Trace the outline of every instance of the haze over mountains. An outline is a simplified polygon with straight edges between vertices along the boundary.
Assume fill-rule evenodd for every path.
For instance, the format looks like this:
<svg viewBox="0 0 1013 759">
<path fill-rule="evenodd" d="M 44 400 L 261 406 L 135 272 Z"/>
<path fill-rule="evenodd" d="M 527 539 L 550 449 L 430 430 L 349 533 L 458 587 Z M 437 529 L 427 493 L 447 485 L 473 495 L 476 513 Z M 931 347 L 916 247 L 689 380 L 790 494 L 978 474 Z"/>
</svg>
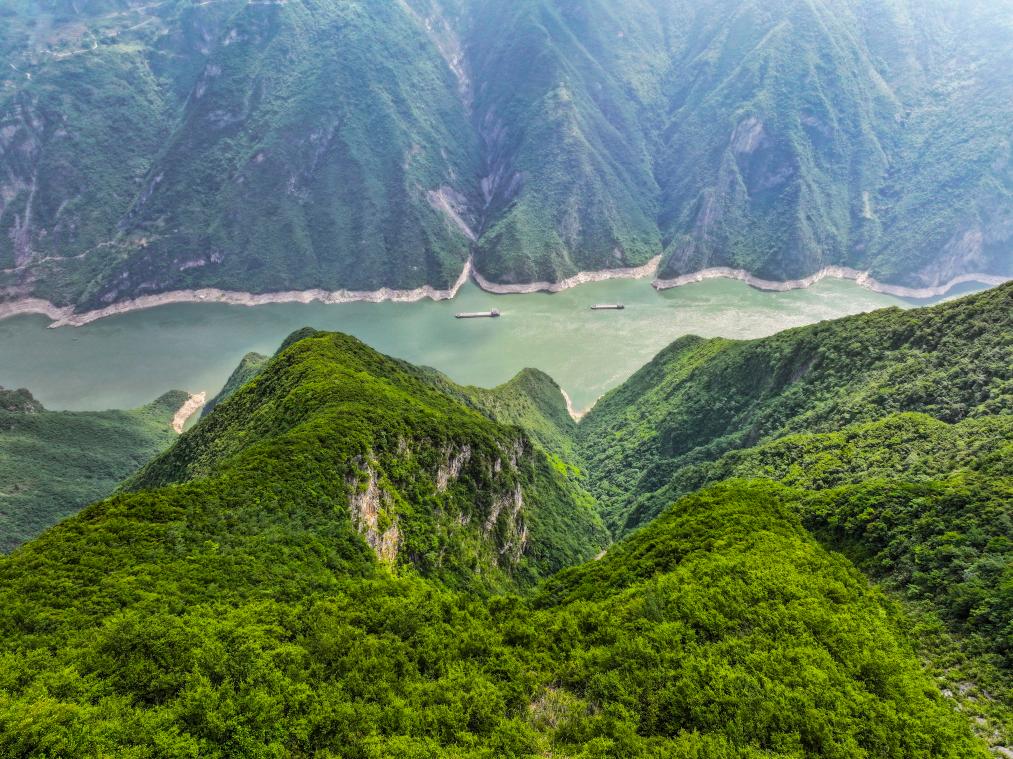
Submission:
<svg viewBox="0 0 1013 759">
<path fill-rule="evenodd" d="M 159 292 L 204 287 L 248 291 L 452 288 L 471 256 L 481 277 L 502 284 L 560 281 L 579 272 L 644 266 L 659 255 L 662 280 L 722 265 L 775 281 L 806 277 L 834 264 L 869 272 L 879 282 L 918 288 L 936 286 L 967 274 L 1013 276 L 1013 4 L 1007 0 L 949 3 L 938 0 L 721 0 L 704 4 L 672 0 L 395 0 L 351 1 L 15 0 L 0 11 L 0 298 L 9 301 L 32 297 L 85 309 Z"/>
</svg>

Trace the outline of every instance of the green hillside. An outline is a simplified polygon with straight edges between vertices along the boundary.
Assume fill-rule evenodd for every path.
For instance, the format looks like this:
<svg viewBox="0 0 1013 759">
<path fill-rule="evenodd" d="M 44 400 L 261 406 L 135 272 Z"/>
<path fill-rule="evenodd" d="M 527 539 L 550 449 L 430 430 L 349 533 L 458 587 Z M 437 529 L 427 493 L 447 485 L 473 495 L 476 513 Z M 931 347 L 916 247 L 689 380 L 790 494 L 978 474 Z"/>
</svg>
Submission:
<svg viewBox="0 0 1013 759">
<path fill-rule="evenodd" d="M 660 0 L 566 2 L 562 0 L 291 0 L 287 2 L 113 0 L 84 2 L 17 0 L 0 13 L 0 298 L 37 296 L 84 309 L 185 287 L 264 291 L 451 287 L 470 256 L 483 277 L 502 284 L 556 281 L 583 271 L 638 266 L 662 255 L 661 279 L 723 265 L 775 280 L 805 277 L 833 264 L 867 270 L 881 282 L 917 287 L 937 286 L 965 274 L 1013 277 L 1011 131 L 1013 2 L 973 0 L 957 8 L 942 0 L 721 0 L 705 4 Z"/>
<path fill-rule="evenodd" d="M 921 649 L 930 668 L 966 711 L 982 722 L 981 732 L 998 745 L 1007 745 L 1013 737 L 1009 729 L 1013 715 L 1013 650 L 1010 646 L 1009 624 L 1013 617 L 1012 572 L 1013 564 L 1013 468 L 1013 416 L 987 416 L 950 425 L 920 414 L 892 414 L 881 421 L 851 425 L 837 432 L 791 435 L 751 448 L 733 451 L 712 462 L 684 466 L 663 489 L 638 498 L 629 520 L 644 525 L 682 495 L 738 476 L 774 480 L 808 493 L 793 508 L 804 524 L 825 546 L 841 552 L 903 602 L 906 610 L 917 621 Z"/>
<path fill-rule="evenodd" d="M 177 437 L 171 425 L 174 415 L 187 399 L 187 394 L 181 391 L 167 393 L 149 405 L 132 411 L 78 412 L 48 411 L 24 389 L 13 391 L 0 388 L 0 552 L 8 552 L 94 501 L 111 493 L 120 482 L 169 446 Z"/>
<path fill-rule="evenodd" d="M 559 471 L 519 428 L 497 424 L 432 385 L 427 371 L 381 355 L 351 337 L 304 330 L 301 339 L 283 348 L 248 384 L 222 402 L 213 413 L 125 484 L 128 491 L 170 490 L 184 505 L 204 493 L 225 499 L 216 509 L 246 500 L 259 505 L 243 520 L 270 533 L 279 527 L 271 499 L 257 494 L 262 487 L 283 489 L 292 515 L 300 514 L 306 531 L 364 536 L 382 562 L 416 570 L 448 584 L 476 589 L 524 586 L 565 566 L 595 554 L 608 539 L 590 498 Z"/>
<path fill-rule="evenodd" d="M 577 428 L 577 448 L 585 463 L 586 483 L 616 535 L 648 531 L 672 503 L 686 494 L 736 477 L 774 480 L 806 493 L 792 509 L 824 546 L 841 552 L 904 603 L 926 664 L 965 712 L 979 720 L 979 733 L 995 746 L 1010 746 L 1013 715 L 1013 651 L 1010 647 L 1013 600 L 1010 569 L 1013 564 L 1013 419 L 1009 392 L 1013 384 L 1013 288 L 1009 285 L 953 302 L 914 311 L 887 310 L 781 333 L 771 338 L 748 342 L 683 340 L 672 345 L 624 385 L 601 400 Z"/>
<path fill-rule="evenodd" d="M 254 352 L 250 352 L 244 356 L 240 363 L 229 377 L 221 391 L 206 403 L 201 412 L 202 417 L 207 416 L 220 403 L 237 391 L 259 373 L 268 362 L 268 357 Z"/>
<path fill-rule="evenodd" d="M 634 501 L 668 486 L 680 468 L 716 459 L 723 454 L 795 433 L 830 432 L 858 422 L 878 420 L 897 412 L 918 411 L 950 424 L 968 418 L 1008 414 L 1013 404 L 1013 284 L 929 308 L 909 310 L 888 309 L 786 331 L 752 342 L 688 337 L 676 341 L 620 387 L 603 397 L 579 425 L 579 448 L 589 467 L 591 490 L 601 502 L 610 526 L 621 532 L 643 523 L 665 505 L 665 498 L 631 517 Z"/>
<path fill-rule="evenodd" d="M 241 490 L 232 509 L 196 490 L 191 486 L 148 491 L 98 504 L 0 563 L 0 591 L 4 596 L 0 745 L 11 756 L 81 756 L 99 753 L 188 756 L 311 754 L 323 756 L 750 756 L 987 757 L 987 752 L 921 671 L 903 628 L 903 616 L 842 557 L 825 552 L 804 530 L 789 510 L 798 493 L 771 485 L 735 483 L 696 495 L 599 561 L 563 574 L 529 601 L 513 596 L 469 597 L 411 572 L 397 579 L 381 567 L 367 545 L 302 514 L 293 526 L 292 500 L 254 509 Z M 272 490 L 277 472 L 258 465 L 265 486 Z"/>
<path fill-rule="evenodd" d="M 747 342 L 680 340 L 575 424 L 556 383 L 533 369 L 492 390 L 457 386 L 438 372 L 386 357 L 348 336 L 300 329 L 269 359 L 248 355 L 213 411 L 118 490 L 0 559 L 0 750 L 3 756 L 680 757 L 896 757 L 989 757 L 1010 747 L 1013 491 L 1010 451 L 1011 285 L 926 309 L 879 311 Z M 0 396 L 4 414 L 44 415 L 26 391 Z M 598 510 L 617 528 L 613 543 Z"/>
<path fill-rule="evenodd" d="M 570 463 L 575 462 L 574 438 L 578 425 L 570 415 L 561 389 L 555 381 L 543 372 L 533 369 L 525 369 L 508 382 L 492 390 L 471 387 L 463 389 L 467 397 L 485 413 L 500 421 L 522 427 L 542 446 L 551 453 Z"/>
<path fill-rule="evenodd" d="M 881 420 L 850 425 L 836 432 L 791 434 L 750 448 L 733 450 L 714 460 L 684 466 L 676 470 L 661 489 L 638 496 L 627 519 L 629 525 L 645 524 L 678 497 L 709 484 L 736 477 L 762 477 L 809 490 L 823 490 L 845 485 L 860 484 L 871 478 L 900 479 L 910 482 L 922 482 L 945 476 L 954 470 L 985 471 L 991 476 L 1010 476 L 1009 467 L 1003 465 L 1013 451 L 1013 415 L 987 416 L 949 424 L 923 414 L 906 412 L 887 416 Z"/>
</svg>

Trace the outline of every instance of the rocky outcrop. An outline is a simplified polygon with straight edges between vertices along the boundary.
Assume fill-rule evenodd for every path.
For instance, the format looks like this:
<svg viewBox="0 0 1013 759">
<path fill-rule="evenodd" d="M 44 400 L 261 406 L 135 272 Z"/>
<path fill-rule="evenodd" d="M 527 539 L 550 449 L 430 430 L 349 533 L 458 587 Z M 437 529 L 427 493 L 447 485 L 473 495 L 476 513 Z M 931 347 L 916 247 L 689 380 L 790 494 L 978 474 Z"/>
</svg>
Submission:
<svg viewBox="0 0 1013 759">
<path fill-rule="evenodd" d="M 471 242 L 477 241 L 478 237 L 471 225 L 474 221 L 469 222 L 465 217 L 469 215 L 467 199 L 462 195 L 449 186 L 442 186 L 436 190 L 430 191 L 426 195 L 431 206 L 445 215 L 452 225 Z"/>
<path fill-rule="evenodd" d="M 387 496 L 379 485 L 376 468 L 369 463 L 365 468 L 365 483 L 357 476 L 349 477 L 346 482 L 350 490 L 349 507 L 353 523 L 374 552 L 380 562 L 392 567 L 397 559 L 401 535 L 396 518 L 391 517 L 387 509 Z"/>
<path fill-rule="evenodd" d="M 522 439 L 501 446 L 500 455 L 491 460 L 476 459 L 475 447 L 468 443 L 449 445 L 441 449 L 442 461 L 434 472 L 418 472 L 411 480 L 416 483 L 418 474 L 431 476 L 436 494 L 440 496 L 437 520 L 450 535 L 461 530 L 472 533 L 486 545 L 480 551 L 476 571 L 482 574 L 486 566 L 497 565 L 508 571 L 519 563 L 528 544 L 528 531 L 524 516 L 525 498 L 519 472 L 526 449 Z M 391 568 L 397 565 L 403 541 L 412 528 L 412 518 L 402 519 L 398 512 L 399 497 L 395 493 L 400 483 L 387 481 L 383 472 L 383 456 L 370 453 L 357 463 L 357 472 L 346 478 L 350 516 L 357 530 L 381 562 Z M 397 456 L 402 466 L 413 458 L 413 452 L 431 443 L 403 438 L 398 440 Z M 481 493 L 476 497 L 472 494 L 455 492 L 450 486 L 462 477 L 473 475 Z"/>
<path fill-rule="evenodd" d="M 34 414 L 43 412 L 45 410 L 42 404 L 26 389 L 8 390 L 0 386 L 0 411 L 4 411 L 13 413 Z"/>
<path fill-rule="evenodd" d="M 437 491 L 442 493 L 446 491 L 450 483 L 458 478 L 464 466 L 471 459 L 472 449 L 470 445 L 464 444 L 458 450 L 449 449 L 445 451 L 446 463 L 438 468 L 436 475 L 436 483 Z"/>
<path fill-rule="evenodd" d="M 510 493 L 503 494 L 495 498 L 483 527 L 483 532 L 486 537 L 492 537 L 495 530 L 500 529 L 498 554 L 511 564 L 516 564 L 520 559 L 527 545 L 527 528 L 523 517 L 524 502 L 523 493 L 519 482 Z"/>
</svg>

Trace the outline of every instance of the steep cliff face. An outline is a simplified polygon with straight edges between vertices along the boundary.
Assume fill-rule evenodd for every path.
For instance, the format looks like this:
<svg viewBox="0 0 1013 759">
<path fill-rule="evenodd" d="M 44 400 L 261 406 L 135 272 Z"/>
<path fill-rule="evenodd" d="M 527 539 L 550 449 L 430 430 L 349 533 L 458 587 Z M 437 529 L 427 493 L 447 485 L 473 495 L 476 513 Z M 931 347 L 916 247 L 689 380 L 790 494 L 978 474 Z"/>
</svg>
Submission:
<svg viewBox="0 0 1013 759">
<path fill-rule="evenodd" d="M 279 508 L 317 512 L 313 494 L 320 494 L 328 506 L 315 517 L 335 520 L 327 529 L 347 529 L 364 541 L 378 562 L 395 570 L 411 568 L 453 586 L 483 588 L 521 587 L 564 566 L 594 556 L 609 540 L 590 498 L 575 478 L 560 469 L 518 428 L 495 422 L 464 404 L 467 395 L 444 378 L 380 355 L 348 336 L 309 332 L 285 347 L 238 390 L 223 399 L 211 414 L 127 484 L 131 492 L 147 492 L 185 483 L 214 488 L 226 472 L 245 472 L 251 479 L 244 487 L 258 490 L 256 471 L 274 457 L 299 497 Z M 256 500 L 271 499 L 265 490 Z"/>
<path fill-rule="evenodd" d="M 225 0 L 213 3 L 13 3 L 5 13 L 6 37 L 0 39 L 0 52 L 5 63 L 0 90 L 0 270 L 12 294 L 29 291 L 49 298 L 58 278 L 74 272 L 98 280 L 109 277 L 127 249 L 145 244 L 145 239 L 121 240 L 122 223 L 132 204 L 143 195 L 159 151 L 170 136 L 185 97 L 226 18 L 242 4 L 237 1 Z"/>
<path fill-rule="evenodd" d="M 725 3 L 727 19 L 718 25 L 701 18 L 710 32 L 693 40 L 665 90 L 671 93 L 662 218 L 668 253 L 660 276 L 672 277 L 714 266 L 738 267 L 767 280 L 795 279 L 834 264 L 869 271 L 877 280 L 917 287 L 935 287 L 970 271 L 1010 275 L 1011 240 L 1007 208 L 1012 186 L 1009 162 L 1010 130 L 1000 124 L 997 96 L 1010 97 L 1010 51 L 998 37 L 1009 32 L 1013 18 L 1009 4 L 969 3 L 958 12 L 937 2 L 901 4 L 856 3 Z"/>
<path fill-rule="evenodd" d="M 1013 163 L 1010 159 L 1013 4 L 973 0 L 957 10 L 941 0 L 815 2 L 731 0 L 700 4 L 654 0 L 616 3 L 561 0 L 404 0 L 261 3 L 168 1 L 154 6 L 138 3 L 43 5 L 20 2 L 7 8 L 0 50 L 11 64 L 0 75 L 0 298 L 34 296 L 90 309 L 152 293 L 205 287 L 244 291 L 450 290 L 470 258 L 483 280 L 502 285 L 561 281 L 579 272 L 640 267 L 662 254 L 659 276 L 667 280 L 715 266 L 741 270 L 765 280 L 796 280 L 835 265 L 868 272 L 881 283 L 932 288 L 968 274 L 1013 276 Z"/>
</svg>

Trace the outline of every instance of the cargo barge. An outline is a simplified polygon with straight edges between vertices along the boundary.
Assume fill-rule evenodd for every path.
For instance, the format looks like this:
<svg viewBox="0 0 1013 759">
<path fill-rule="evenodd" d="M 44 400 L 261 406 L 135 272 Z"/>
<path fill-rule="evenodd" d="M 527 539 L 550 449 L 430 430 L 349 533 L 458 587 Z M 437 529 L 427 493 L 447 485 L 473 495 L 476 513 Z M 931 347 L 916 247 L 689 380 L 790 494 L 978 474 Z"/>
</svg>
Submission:
<svg viewBox="0 0 1013 759">
<path fill-rule="evenodd" d="M 455 318 L 460 319 L 485 318 L 493 318 L 500 317 L 501 313 L 497 310 L 491 310 L 493 311 L 473 312 L 463 312 L 455 314 Z"/>
<path fill-rule="evenodd" d="M 592 310 L 625 310 L 625 305 L 620 303 L 618 304 L 595 304 L 589 307 Z"/>
</svg>

